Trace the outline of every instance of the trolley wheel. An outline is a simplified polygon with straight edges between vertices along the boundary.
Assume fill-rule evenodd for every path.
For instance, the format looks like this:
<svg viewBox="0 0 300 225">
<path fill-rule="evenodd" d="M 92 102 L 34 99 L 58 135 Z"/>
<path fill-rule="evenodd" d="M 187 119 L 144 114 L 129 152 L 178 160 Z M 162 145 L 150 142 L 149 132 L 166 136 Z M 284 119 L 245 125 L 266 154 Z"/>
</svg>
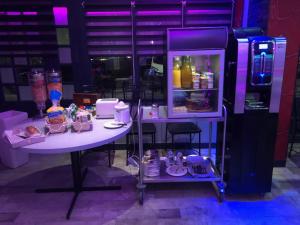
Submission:
<svg viewBox="0 0 300 225">
<path fill-rule="evenodd" d="M 139 193 L 139 204 L 142 205 L 143 205 L 144 199 L 144 190 L 140 190 Z"/>
</svg>

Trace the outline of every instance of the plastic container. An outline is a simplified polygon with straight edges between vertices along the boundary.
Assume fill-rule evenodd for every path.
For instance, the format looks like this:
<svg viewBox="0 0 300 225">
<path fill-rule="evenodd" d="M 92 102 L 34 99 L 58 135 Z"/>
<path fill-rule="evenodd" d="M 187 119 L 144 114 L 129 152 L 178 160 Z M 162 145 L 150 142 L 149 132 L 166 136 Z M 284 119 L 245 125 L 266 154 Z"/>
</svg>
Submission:
<svg viewBox="0 0 300 225">
<path fill-rule="evenodd" d="M 43 116 L 43 109 L 44 111 L 46 107 L 45 103 L 47 99 L 46 86 L 45 80 L 44 73 L 35 71 L 29 74 L 29 80 L 32 90 L 33 99 L 37 106 L 38 111 L 39 109 L 40 115 L 42 118 Z"/>
<path fill-rule="evenodd" d="M 9 143 L 7 143 L 3 138 L 2 139 L 4 130 L 10 129 L 17 125 L 17 124 L 21 123 L 27 119 L 28 119 L 28 114 L 25 112 L 16 111 L 10 110 L 12 111 L 8 111 L 0 113 L 0 132 L 1 136 L 0 141 L 1 148 L 0 149 L 0 154 L 1 162 L 6 166 L 10 168 L 16 168 L 28 162 L 29 158 L 29 154 L 19 150 L 20 149 L 13 149 Z"/>
<path fill-rule="evenodd" d="M 51 92 L 59 92 L 61 97 L 62 95 L 62 77 L 60 73 L 54 70 L 53 70 L 47 73 L 47 87 L 50 100 L 51 98 Z M 60 102 L 60 99 L 59 100 Z M 58 103 L 59 105 L 59 102 Z"/>
</svg>

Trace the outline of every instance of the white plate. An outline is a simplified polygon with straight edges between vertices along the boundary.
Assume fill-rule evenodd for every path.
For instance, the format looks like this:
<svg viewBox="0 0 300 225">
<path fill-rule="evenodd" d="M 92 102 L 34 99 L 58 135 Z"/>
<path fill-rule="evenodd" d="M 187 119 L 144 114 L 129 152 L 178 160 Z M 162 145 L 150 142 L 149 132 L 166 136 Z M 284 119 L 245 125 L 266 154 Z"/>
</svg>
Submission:
<svg viewBox="0 0 300 225">
<path fill-rule="evenodd" d="M 104 122 L 104 127 L 108 129 L 116 129 L 120 128 L 124 126 L 124 124 L 113 122 L 106 122 L 105 124 Z"/>
<path fill-rule="evenodd" d="M 172 176 L 182 176 L 186 175 L 188 170 L 187 169 L 186 167 L 179 167 L 176 165 L 172 165 L 174 166 L 171 166 L 166 169 L 166 173 Z"/>
</svg>

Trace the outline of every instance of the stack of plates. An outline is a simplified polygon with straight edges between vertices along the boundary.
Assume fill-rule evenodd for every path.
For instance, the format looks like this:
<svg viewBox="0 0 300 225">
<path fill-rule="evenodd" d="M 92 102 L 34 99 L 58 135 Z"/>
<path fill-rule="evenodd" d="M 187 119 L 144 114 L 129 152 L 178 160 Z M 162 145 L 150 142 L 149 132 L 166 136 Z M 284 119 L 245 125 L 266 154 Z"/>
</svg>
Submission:
<svg viewBox="0 0 300 225">
<path fill-rule="evenodd" d="M 145 153 L 143 162 L 144 166 L 144 175 L 150 177 L 159 176 L 160 174 L 160 159 L 159 154 L 157 150 L 147 150 Z"/>
</svg>

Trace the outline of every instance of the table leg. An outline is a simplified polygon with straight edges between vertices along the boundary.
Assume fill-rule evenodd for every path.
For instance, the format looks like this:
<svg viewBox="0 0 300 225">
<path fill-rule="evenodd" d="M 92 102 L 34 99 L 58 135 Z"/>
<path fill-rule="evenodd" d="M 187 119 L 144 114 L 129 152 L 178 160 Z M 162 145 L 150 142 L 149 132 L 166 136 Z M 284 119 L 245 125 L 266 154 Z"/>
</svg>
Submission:
<svg viewBox="0 0 300 225">
<path fill-rule="evenodd" d="M 83 187 L 83 183 L 85 178 L 88 171 L 86 167 L 83 173 L 81 172 L 80 153 L 78 152 L 71 152 L 71 162 L 73 178 L 73 187 L 71 188 L 56 188 L 38 189 L 37 188 L 36 193 L 45 193 L 70 192 L 74 192 L 74 195 L 72 199 L 71 204 L 68 210 L 66 217 L 66 219 L 70 219 L 73 210 L 80 192 L 85 191 L 94 191 L 115 190 L 120 190 L 122 186 L 107 186 L 87 187 Z"/>
</svg>

